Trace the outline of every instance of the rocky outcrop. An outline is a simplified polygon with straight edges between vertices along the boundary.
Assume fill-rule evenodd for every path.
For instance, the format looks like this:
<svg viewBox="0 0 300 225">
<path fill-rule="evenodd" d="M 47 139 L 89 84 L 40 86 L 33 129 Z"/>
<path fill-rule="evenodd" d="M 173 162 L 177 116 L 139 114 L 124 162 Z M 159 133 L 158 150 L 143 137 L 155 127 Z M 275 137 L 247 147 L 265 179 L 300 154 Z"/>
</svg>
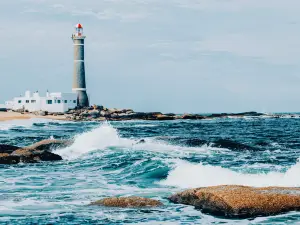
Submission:
<svg viewBox="0 0 300 225">
<path fill-rule="evenodd" d="M 241 113 L 228 113 L 212 114 L 207 117 L 210 118 L 219 118 L 226 117 L 224 118 L 229 117 L 244 117 L 246 116 L 257 117 L 265 115 L 263 113 L 251 112 L 243 112 Z"/>
<path fill-rule="evenodd" d="M 300 210 L 300 188 L 271 187 L 261 188 L 248 187 L 248 186 L 225 185 L 223 186 L 217 186 L 202 188 L 191 189 L 174 195 L 169 198 L 171 202 L 192 205 L 206 213 L 218 216 L 222 216 L 232 218 L 245 218 L 274 215 L 290 211 Z"/>
<path fill-rule="evenodd" d="M 185 114 L 179 119 L 184 119 L 185 120 L 189 119 L 190 120 L 205 119 L 206 117 L 200 115 L 194 114 Z"/>
<path fill-rule="evenodd" d="M 14 151 L 18 149 L 19 149 L 19 147 L 10 145 L 0 144 L 0 153 L 6 153 L 10 154 Z"/>
<path fill-rule="evenodd" d="M 27 163 L 35 163 L 43 161 L 57 161 L 62 160 L 62 157 L 58 155 L 47 151 L 41 150 L 32 149 L 28 149 L 24 148 L 26 149 L 20 149 L 15 151 L 10 155 L 13 156 L 18 157 L 20 158 L 20 162 Z"/>
<path fill-rule="evenodd" d="M 170 116 L 161 114 L 160 115 L 156 115 L 153 119 L 154 120 L 164 121 L 167 120 L 173 120 L 176 118 L 174 116 Z"/>
<path fill-rule="evenodd" d="M 72 140 L 44 140 L 33 144 L 33 145 L 22 148 L 16 146 L 6 145 L 0 145 L 0 164 L 16 164 L 20 162 L 27 163 L 35 163 L 43 161 L 57 161 L 62 160 L 62 157 L 58 155 L 51 152 L 53 150 L 66 147 L 72 144 Z"/>
<path fill-rule="evenodd" d="M 54 150 L 58 148 L 63 148 L 68 146 L 72 144 L 74 142 L 71 140 L 60 140 L 50 139 L 48 140 L 43 140 L 25 148 L 26 149 L 32 149 L 37 150 L 50 151 Z"/>
<path fill-rule="evenodd" d="M 162 206 L 163 204 L 159 201 L 153 199 L 138 197 L 133 197 L 135 196 L 131 197 L 117 197 L 107 198 L 94 202 L 93 202 L 89 205 L 96 205 L 110 207 L 133 208 L 148 207 L 153 207 Z"/>
<path fill-rule="evenodd" d="M 20 161 L 20 157 L 17 156 L 13 156 L 7 153 L 0 153 L 0 164 L 18 164 Z"/>
<path fill-rule="evenodd" d="M 164 114 L 160 112 L 135 112 L 131 109 L 106 108 L 102 106 L 93 105 L 92 107 L 78 108 L 72 109 L 65 113 L 51 113 L 40 111 L 35 113 L 36 115 L 43 116 L 50 115 L 57 116 L 59 115 L 64 116 L 63 119 L 74 121 L 101 121 L 108 120 L 112 121 L 133 120 L 156 120 L 160 121 L 165 120 L 174 120 L 178 119 L 185 120 L 196 120 L 218 118 L 223 118 L 234 117 L 238 118 L 246 116 L 250 116 L 255 117 L 265 115 L 260 113 L 255 112 L 233 113 L 226 113 L 206 115 L 194 114 L 190 114 L 178 115 L 171 113 Z"/>
</svg>

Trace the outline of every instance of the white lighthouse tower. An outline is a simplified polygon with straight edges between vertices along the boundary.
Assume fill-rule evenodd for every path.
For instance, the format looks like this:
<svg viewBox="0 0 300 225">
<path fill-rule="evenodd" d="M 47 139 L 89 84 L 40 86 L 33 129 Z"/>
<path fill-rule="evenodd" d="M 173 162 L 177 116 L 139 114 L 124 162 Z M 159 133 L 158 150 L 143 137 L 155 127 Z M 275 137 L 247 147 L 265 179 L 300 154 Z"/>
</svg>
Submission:
<svg viewBox="0 0 300 225">
<path fill-rule="evenodd" d="M 83 35 L 83 28 L 81 24 L 77 24 L 75 27 L 75 31 L 72 35 L 72 39 L 74 44 L 74 67 L 73 82 L 73 86 L 72 90 L 76 92 L 78 97 L 78 99 L 77 103 L 79 107 L 85 107 L 89 106 L 89 101 L 88 96 L 86 90 L 85 69 L 84 56 L 84 41 L 86 37 L 86 36 Z"/>
</svg>

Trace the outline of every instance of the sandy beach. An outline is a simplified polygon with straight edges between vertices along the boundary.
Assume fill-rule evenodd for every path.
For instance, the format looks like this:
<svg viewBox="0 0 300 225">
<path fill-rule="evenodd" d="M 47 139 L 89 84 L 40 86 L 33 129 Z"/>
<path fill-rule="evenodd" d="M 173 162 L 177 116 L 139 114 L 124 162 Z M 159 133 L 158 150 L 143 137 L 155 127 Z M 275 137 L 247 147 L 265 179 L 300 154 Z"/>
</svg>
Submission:
<svg viewBox="0 0 300 225">
<path fill-rule="evenodd" d="M 35 118 L 53 119 L 54 120 L 64 120 L 67 119 L 63 116 L 37 116 L 33 114 L 27 113 L 28 114 L 23 114 L 15 112 L 0 112 L 0 122 L 3 121 L 15 120 L 19 120 Z"/>
</svg>

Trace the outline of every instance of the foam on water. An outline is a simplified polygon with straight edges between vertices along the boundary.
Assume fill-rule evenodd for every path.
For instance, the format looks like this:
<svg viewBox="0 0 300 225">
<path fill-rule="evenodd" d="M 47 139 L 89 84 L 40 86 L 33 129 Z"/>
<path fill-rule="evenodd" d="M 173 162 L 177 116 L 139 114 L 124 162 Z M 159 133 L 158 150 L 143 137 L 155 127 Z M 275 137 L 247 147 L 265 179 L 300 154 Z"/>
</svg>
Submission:
<svg viewBox="0 0 300 225">
<path fill-rule="evenodd" d="M 225 168 L 218 166 L 195 164 L 179 160 L 176 164 L 176 166 L 169 174 L 166 180 L 160 182 L 160 184 L 172 186 L 176 186 L 182 188 L 192 188 L 209 186 L 220 185 L 245 185 L 258 187 L 269 186 L 281 186 L 296 187 L 300 186 L 299 173 L 300 175 L 300 162 L 298 162 L 290 168 L 284 173 L 276 172 L 263 173 L 257 174 L 253 174 L 238 172 Z"/>
<path fill-rule="evenodd" d="M 85 154 L 92 152 L 96 150 L 102 150 L 108 147 L 115 146 L 123 146 L 132 145 L 134 142 L 129 139 L 120 138 L 118 133 L 116 129 L 115 129 L 110 125 L 106 122 L 97 128 L 79 135 L 75 136 L 75 140 L 73 144 L 69 147 L 62 149 L 56 150 L 55 153 L 61 155 L 65 159 L 75 159 Z"/>
<path fill-rule="evenodd" d="M 33 119 L 16 120 L 12 120 L 0 122 L 0 130 L 9 130 L 16 127 L 28 128 L 32 127 L 34 123 L 46 123 L 50 121 L 50 120 L 45 119 L 41 119 L 31 118 Z"/>
<path fill-rule="evenodd" d="M 206 145 L 199 147 L 185 147 L 173 145 L 167 143 L 162 141 L 158 141 L 150 138 L 146 138 L 144 143 L 139 143 L 139 140 L 128 139 L 120 137 L 117 130 L 109 124 L 110 123 L 105 122 L 97 128 L 87 132 L 81 134 L 74 137 L 74 143 L 69 147 L 62 149 L 56 150 L 55 153 L 61 155 L 65 159 L 72 160 L 97 150 L 103 150 L 109 147 L 124 147 L 129 150 L 138 151 L 148 151 L 155 152 L 164 153 L 178 157 L 182 157 L 192 153 L 207 154 L 211 154 L 211 152 L 226 151 L 226 149 L 216 148 L 210 147 Z"/>
</svg>

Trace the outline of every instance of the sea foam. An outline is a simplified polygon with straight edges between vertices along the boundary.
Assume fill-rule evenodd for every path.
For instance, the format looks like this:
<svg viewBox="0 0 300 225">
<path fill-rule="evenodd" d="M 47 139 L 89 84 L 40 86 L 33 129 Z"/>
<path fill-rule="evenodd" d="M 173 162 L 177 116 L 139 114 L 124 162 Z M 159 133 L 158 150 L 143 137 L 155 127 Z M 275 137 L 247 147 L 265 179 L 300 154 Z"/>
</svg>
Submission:
<svg viewBox="0 0 300 225">
<path fill-rule="evenodd" d="M 56 149 L 55 153 L 61 155 L 64 159 L 68 159 L 70 160 L 75 159 L 85 154 L 87 154 L 96 150 L 99 150 L 114 146 L 123 146 L 132 145 L 134 142 L 129 139 L 120 138 L 118 133 L 116 129 L 112 127 L 109 123 L 105 122 L 97 128 L 87 132 L 78 135 L 74 137 L 74 143 L 70 146 L 66 148 L 57 150 Z"/>
<path fill-rule="evenodd" d="M 72 160 L 88 154 L 92 152 L 99 151 L 106 149 L 110 147 L 122 147 L 128 150 L 137 151 L 141 151 L 156 152 L 166 154 L 177 157 L 182 157 L 186 156 L 191 153 L 209 154 L 213 151 L 226 151 L 225 149 L 215 148 L 210 147 L 206 146 L 200 147 L 185 147 L 173 145 L 163 141 L 160 141 L 149 138 L 145 138 L 143 142 L 139 142 L 139 139 L 133 139 L 123 138 L 118 135 L 118 130 L 111 125 L 107 122 L 94 129 L 78 135 L 74 137 L 74 143 L 70 146 L 66 148 L 56 150 L 55 153 L 61 155 L 65 159 Z"/>
<path fill-rule="evenodd" d="M 164 180 L 159 183 L 163 185 L 174 186 L 182 188 L 191 188 L 211 186 L 218 185 L 245 185 L 258 187 L 269 186 L 281 186 L 296 187 L 300 186 L 299 173 L 300 175 L 300 162 L 298 162 L 287 170 L 285 173 L 278 172 L 274 172 L 253 174 L 233 171 L 233 170 L 217 166 L 198 164 L 194 164 L 180 160 L 177 160 L 176 167 L 170 171 L 168 177 Z"/>
</svg>

